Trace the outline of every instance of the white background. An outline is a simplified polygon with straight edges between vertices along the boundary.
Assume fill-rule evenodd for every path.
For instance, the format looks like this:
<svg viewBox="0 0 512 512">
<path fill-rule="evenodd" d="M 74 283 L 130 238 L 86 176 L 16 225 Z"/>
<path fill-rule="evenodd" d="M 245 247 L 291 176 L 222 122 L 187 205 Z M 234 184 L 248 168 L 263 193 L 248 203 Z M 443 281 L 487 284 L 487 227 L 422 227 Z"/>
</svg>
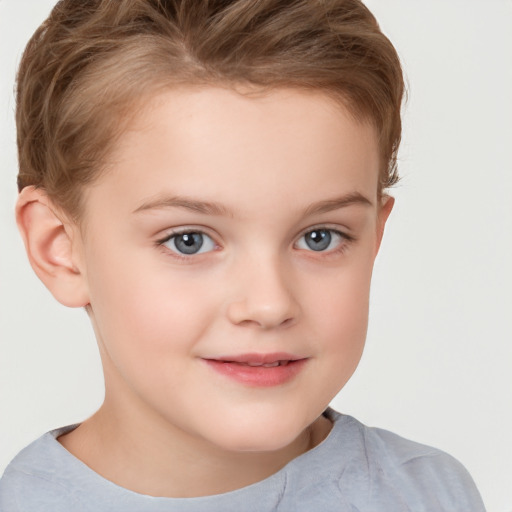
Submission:
<svg viewBox="0 0 512 512">
<path fill-rule="evenodd" d="M 356 375 L 334 401 L 334 406 L 366 423 L 390 429 L 406 437 L 442 448 L 461 460 L 474 477 L 490 512 L 512 512 L 512 53 L 512 0 L 367 0 L 402 57 L 410 89 L 400 161 L 402 180 L 393 193 L 397 200 L 376 267 L 372 295 L 372 306 L 367 349 Z M 21 448 L 49 429 L 83 420 L 100 405 L 104 388 L 93 335 L 84 312 L 60 307 L 37 280 L 27 262 L 13 219 L 16 169 L 13 87 L 15 69 L 26 41 L 51 8 L 53 0 L 0 0 L 0 471 Z"/>
</svg>

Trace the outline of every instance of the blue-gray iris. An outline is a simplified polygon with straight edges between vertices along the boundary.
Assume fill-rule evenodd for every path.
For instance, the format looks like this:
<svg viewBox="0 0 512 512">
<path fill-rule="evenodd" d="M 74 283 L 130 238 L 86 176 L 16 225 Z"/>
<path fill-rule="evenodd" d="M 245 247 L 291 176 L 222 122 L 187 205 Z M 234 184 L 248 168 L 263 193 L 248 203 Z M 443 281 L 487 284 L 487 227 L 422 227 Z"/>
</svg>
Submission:
<svg viewBox="0 0 512 512">
<path fill-rule="evenodd" d="M 201 248 L 204 242 L 202 234 L 198 233 L 183 233 L 175 236 L 174 240 L 174 244 L 177 249 L 181 252 L 185 254 L 194 254 L 198 252 Z"/>
<path fill-rule="evenodd" d="M 310 232 L 305 235 L 305 240 L 308 247 L 314 251 L 321 251 L 326 249 L 330 245 L 332 238 L 330 231 L 325 229 L 321 230 L 315 230 Z"/>
</svg>

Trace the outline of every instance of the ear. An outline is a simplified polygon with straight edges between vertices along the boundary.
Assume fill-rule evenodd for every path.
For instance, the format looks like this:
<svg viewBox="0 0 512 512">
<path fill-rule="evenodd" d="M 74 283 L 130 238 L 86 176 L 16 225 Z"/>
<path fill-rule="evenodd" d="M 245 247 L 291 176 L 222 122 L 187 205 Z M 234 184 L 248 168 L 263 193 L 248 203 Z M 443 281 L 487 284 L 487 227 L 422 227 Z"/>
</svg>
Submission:
<svg viewBox="0 0 512 512">
<path fill-rule="evenodd" d="M 376 248 L 375 255 L 378 253 L 382 240 L 386 223 L 391 212 L 393 208 L 395 202 L 394 198 L 388 195 L 383 195 L 379 207 L 377 222 L 377 231 Z"/>
<path fill-rule="evenodd" d="M 16 218 L 19 230 L 23 239 L 30 263 L 35 272 L 40 279 L 59 302 L 69 307 L 80 307 L 85 306 L 89 303 L 86 282 L 80 268 L 76 249 L 79 239 L 79 231 L 76 225 L 68 220 L 60 210 L 56 208 L 43 190 L 30 186 L 24 188 L 19 195 L 16 205 Z"/>
</svg>

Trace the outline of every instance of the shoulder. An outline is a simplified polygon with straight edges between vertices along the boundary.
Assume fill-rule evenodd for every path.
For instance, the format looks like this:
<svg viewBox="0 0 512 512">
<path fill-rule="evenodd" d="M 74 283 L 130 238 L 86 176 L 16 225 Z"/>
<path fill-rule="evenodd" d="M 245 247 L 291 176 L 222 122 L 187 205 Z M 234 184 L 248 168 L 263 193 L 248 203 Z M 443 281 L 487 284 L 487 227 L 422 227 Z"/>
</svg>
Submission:
<svg viewBox="0 0 512 512">
<path fill-rule="evenodd" d="M 473 512 L 481 512 L 485 510 L 481 498 L 469 473 L 460 462 L 450 455 L 438 449 L 406 439 L 398 435 L 383 429 L 366 426 L 354 418 L 331 411 L 338 433 L 343 433 L 342 438 L 343 451 L 350 450 L 354 468 L 360 466 L 359 480 L 367 480 L 370 492 L 377 500 L 384 496 L 394 496 L 397 503 L 416 504 L 414 510 L 437 510 Z M 341 485 L 347 484 L 340 478 Z M 424 504 L 424 509 L 418 503 Z"/>
<path fill-rule="evenodd" d="M 63 496 L 68 495 L 68 505 L 74 504 L 69 494 L 69 481 L 66 477 L 66 450 L 56 441 L 56 437 L 65 431 L 71 430 L 74 426 L 48 432 L 22 450 L 8 465 L 0 481 L 0 511 L 5 512 L 21 512 L 33 510 L 59 512 L 65 509 L 61 508 Z"/>
</svg>

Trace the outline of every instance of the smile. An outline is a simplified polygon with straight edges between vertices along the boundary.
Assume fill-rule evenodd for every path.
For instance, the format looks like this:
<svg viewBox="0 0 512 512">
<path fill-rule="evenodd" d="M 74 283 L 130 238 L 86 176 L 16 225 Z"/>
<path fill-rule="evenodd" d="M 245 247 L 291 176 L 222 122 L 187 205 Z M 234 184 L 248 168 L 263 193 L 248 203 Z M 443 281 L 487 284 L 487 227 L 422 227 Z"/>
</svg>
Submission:
<svg viewBox="0 0 512 512">
<path fill-rule="evenodd" d="M 290 381 L 297 376 L 304 367 L 309 358 L 298 357 L 290 354 L 278 353 L 280 354 L 245 354 L 241 355 L 202 359 L 208 364 L 208 366 L 223 376 L 242 384 L 254 387 L 269 387 L 281 385 Z"/>
<path fill-rule="evenodd" d="M 271 363 L 267 363 L 245 362 L 239 362 L 229 361 L 234 364 L 246 365 L 252 367 L 262 367 L 269 368 L 286 365 L 291 361 L 288 360 L 285 360 L 281 361 L 276 361 Z"/>
</svg>

